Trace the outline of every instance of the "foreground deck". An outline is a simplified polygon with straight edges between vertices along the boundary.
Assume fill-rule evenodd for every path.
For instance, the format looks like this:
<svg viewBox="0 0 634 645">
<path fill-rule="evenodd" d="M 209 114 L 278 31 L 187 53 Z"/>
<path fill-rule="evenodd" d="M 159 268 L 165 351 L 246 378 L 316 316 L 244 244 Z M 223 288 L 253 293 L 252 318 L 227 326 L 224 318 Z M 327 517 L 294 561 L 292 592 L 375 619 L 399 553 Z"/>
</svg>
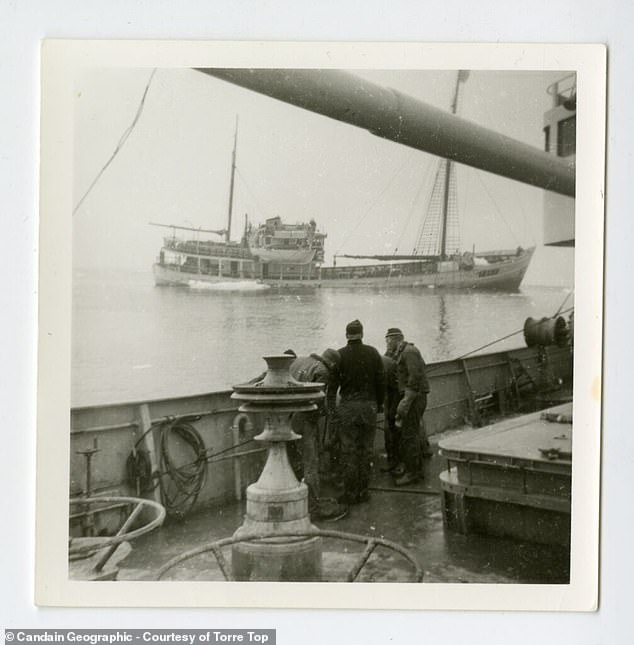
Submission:
<svg viewBox="0 0 634 645">
<path fill-rule="evenodd" d="M 319 522 L 319 528 L 379 537 L 401 544 L 412 552 L 424 570 L 424 583 L 536 583 L 555 584 L 569 582 L 569 551 L 565 547 L 539 544 L 474 534 L 465 535 L 446 529 L 443 522 L 439 474 L 447 465 L 446 459 L 437 454 L 425 463 L 425 478 L 423 482 L 404 488 L 395 488 L 389 475 L 379 471 L 384 456 L 378 456 L 374 471 L 371 497 L 368 502 L 352 507 L 348 516 L 336 522 Z M 135 541 L 130 555 L 120 563 L 119 580 L 150 580 L 158 569 L 173 557 L 205 543 L 231 536 L 243 520 L 244 502 L 204 508 L 180 521 L 170 521 L 157 531 Z M 327 538 L 323 544 L 324 577 L 326 581 L 342 581 L 362 550 L 362 545 Z M 377 549 L 360 575 L 360 581 L 399 582 L 410 580 L 412 571 L 407 562 L 387 551 Z M 213 555 L 205 553 L 175 568 L 163 579 L 194 580 L 224 580 Z M 434 446 L 454 435 L 454 431 L 432 437 Z M 226 547 L 223 554 L 230 563 L 231 547 Z"/>
</svg>

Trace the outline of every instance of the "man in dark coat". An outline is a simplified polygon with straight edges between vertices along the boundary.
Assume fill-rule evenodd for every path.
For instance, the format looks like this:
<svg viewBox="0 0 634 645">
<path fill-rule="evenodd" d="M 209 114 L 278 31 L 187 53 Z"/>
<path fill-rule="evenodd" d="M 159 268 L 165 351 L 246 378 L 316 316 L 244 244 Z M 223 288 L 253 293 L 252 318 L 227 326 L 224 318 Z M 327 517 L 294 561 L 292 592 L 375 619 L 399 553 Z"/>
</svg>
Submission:
<svg viewBox="0 0 634 645">
<path fill-rule="evenodd" d="M 425 363 L 418 349 L 411 343 L 405 341 L 402 331 L 397 328 L 389 328 L 386 335 L 387 352 L 395 359 L 399 393 L 399 400 L 396 410 L 396 426 L 400 428 L 400 454 L 406 471 L 397 477 L 394 484 L 401 486 L 416 482 L 421 476 L 423 455 L 429 451 L 427 436 L 421 437 L 421 422 L 427 403 L 427 396 L 430 390 Z"/>
<path fill-rule="evenodd" d="M 387 464 L 381 469 L 385 472 L 393 472 L 399 465 L 401 460 L 399 451 L 400 443 L 400 428 L 396 428 L 396 410 L 400 397 L 398 387 L 398 381 L 396 371 L 396 363 L 393 357 L 386 353 L 382 358 L 384 367 L 386 384 L 386 393 L 384 405 L 384 442 L 387 459 Z"/>
<path fill-rule="evenodd" d="M 385 377 L 382 359 L 378 351 L 373 347 L 362 343 L 363 327 L 360 321 L 356 320 L 348 324 L 346 328 L 347 345 L 338 350 L 341 358 L 339 366 L 338 383 L 340 403 L 337 409 L 337 416 L 341 442 L 344 493 L 341 499 L 342 503 L 350 505 L 366 501 L 369 497 L 370 466 L 376 427 L 376 415 L 383 407 L 385 392 Z"/>
<path fill-rule="evenodd" d="M 317 411 L 294 413 L 291 421 L 292 429 L 303 438 L 288 444 L 289 459 L 296 474 L 303 477 L 309 492 L 309 512 L 313 520 L 336 520 L 345 516 L 347 509 L 334 500 L 321 497 L 319 468 L 320 464 L 320 447 L 319 434 L 320 422 L 325 416 L 326 422 L 333 417 L 336 401 L 336 382 L 340 358 L 336 350 L 328 349 L 321 355 L 313 353 L 309 355 L 297 357 L 290 367 L 290 374 L 296 380 L 302 382 L 320 382 L 326 385 L 326 398 Z"/>
</svg>

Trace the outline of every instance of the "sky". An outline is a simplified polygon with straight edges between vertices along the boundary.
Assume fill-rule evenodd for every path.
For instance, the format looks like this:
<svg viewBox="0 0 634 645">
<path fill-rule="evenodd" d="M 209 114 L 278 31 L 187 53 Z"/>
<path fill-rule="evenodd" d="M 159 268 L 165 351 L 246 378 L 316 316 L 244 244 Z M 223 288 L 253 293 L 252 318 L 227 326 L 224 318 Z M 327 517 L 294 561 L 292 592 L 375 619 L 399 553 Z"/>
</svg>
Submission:
<svg viewBox="0 0 634 645">
<path fill-rule="evenodd" d="M 368 132 L 283 103 L 189 69 L 157 69 L 150 85 L 142 114 L 126 142 L 73 216 L 73 259 L 75 268 L 125 268 L 149 271 L 167 230 L 149 226 L 149 221 L 214 229 L 224 228 L 227 220 L 231 156 L 236 118 L 239 122 L 232 239 L 239 239 L 246 214 L 254 224 L 277 214 L 289 223 L 314 219 L 327 234 L 326 259 L 329 265 L 334 253 L 409 253 L 430 195 L 439 158 L 377 137 Z M 543 190 L 460 165 L 456 168 L 462 249 L 490 250 L 538 245 L 526 283 L 572 286 L 573 250 L 542 247 Z M 74 205 L 79 202 L 133 120 L 152 70 L 144 69 L 94 68 L 81 71 L 76 80 L 74 127 Z M 543 114 L 551 106 L 546 87 L 563 76 L 562 72 L 474 71 L 462 86 L 458 113 L 462 117 L 543 150 Z M 456 80 L 456 71 L 349 71 L 448 111 Z"/>
</svg>

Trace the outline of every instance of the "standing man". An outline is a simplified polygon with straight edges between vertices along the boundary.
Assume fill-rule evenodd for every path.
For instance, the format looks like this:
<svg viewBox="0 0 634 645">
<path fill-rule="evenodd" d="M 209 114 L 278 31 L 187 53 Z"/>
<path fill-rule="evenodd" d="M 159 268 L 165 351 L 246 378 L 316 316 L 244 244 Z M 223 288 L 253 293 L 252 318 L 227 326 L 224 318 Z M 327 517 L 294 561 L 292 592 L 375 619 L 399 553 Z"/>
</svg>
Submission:
<svg viewBox="0 0 634 645">
<path fill-rule="evenodd" d="M 384 367 L 386 384 L 386 393 L 384 405 L 384 421 L 383 425 L 384 433 L 384 442 L 387 459 L 387 464 L 380 469 L 384 472 L 393 472 L 398 468 L 401 461 L 399 449 L 400 447 L 400 428 L 396 428 L 396 409 L 400 399 L 398 385 L 398 381 L 396 371 L 396 363 L 393 357 L 386 353 L 382 358 Z"/>
<path fill-rule="evenodd" d="M 427 396 L 430 390 L 425 363 L 418 349 L 411 343 L 405 341 L 402 331 L 397 328 L 388 328 L 386 335 L 387 353 L 395 358 L 398 383 L 399 400 L 396 410 L 396 426 L 401 432 L 399 452 L 406 471 L 395 480 L 396 486 L 403 486 L 418 481 L 422 475 L 422 458 L 429 450 L 427 436 L 421 437 L 421 422 L 427 403 Z"/>
<path fill-rule="evenodd" d="M 293 414 L 291 422 L 293 430 L 302 437 L 300 441 L 288 443 L 289 460 L 296 474 L 303 475 L 303 479 L 308 487 L 309 499 L 309 512 L 313 520 L 335 521 L 345 516 L 347 508 L 331 499 L 321 497 L 319 468 L 320 460 L 320 448 L 319 433 L 320 419 L 325 416 L 327 422 L 333 418 L 336 399 L 338 365 L 340 360 L 338 352 L 332 349 L 326 349 L 322 355 L 312 353 L 308 356 L 297 357 L 290 367 L 290 374 L 296 380 L 302 382 L 320 382 L 326 385 L 326 398 L 318 410 Z"/>
<path fill-rule="evenodd" d="M 344 491 L 341 502 L 348 505 L 364 502 L 369 499 L 370 464 L 372 456 L 377 414 L 383 407 L 385 392 L 385 378 L 383 364 L 380 354 L 374 347 L 363 344 L 363 326 L 359 320 L 354 320 L 346 326 L 347 345 L 338 350 L 340 356 L 338 389 L 341 398 L 337 411 L 341 443 Z"/>
</svg>

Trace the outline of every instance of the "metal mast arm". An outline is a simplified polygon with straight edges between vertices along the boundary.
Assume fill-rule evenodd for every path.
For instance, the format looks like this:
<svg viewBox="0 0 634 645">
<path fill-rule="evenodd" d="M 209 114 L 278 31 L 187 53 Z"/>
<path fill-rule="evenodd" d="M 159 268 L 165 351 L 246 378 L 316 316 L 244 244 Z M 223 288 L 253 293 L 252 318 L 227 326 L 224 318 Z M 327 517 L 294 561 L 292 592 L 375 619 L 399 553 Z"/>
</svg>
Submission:
<svg viewBox="0 0 634 645">
<path fill-rule="evenodd" d="M 370 82 L 346 72 L 335 70 L 257 69 L 233 69 L 205 68 L 198 71 L 289 103 L 365 129 L 378 136 L 480 169 L 569 196 L 575 195 L 575 164 L 563 161 L 538 149 L 438 109 L 410 96 Z"/>
<path fill-rule="evenodd" d="M 446 244 L 447 232 L 448 210 L 450 184 L 450 180 L 452 169 L 452 162 L 447 158 L 444 186 L 441 232 L 441 250 L 440 248 L 441 259 L 446 259 Z M 461 69 L 458 73 L 453 99 L 451 106 L 451 114 L 455 115 L 457 111 L 457 107 L 460 83 L 467 78 Z"/>
<path fill-rule="evenodd" d="M 229 204 L 228 211 L 228 220 L 225 237 L 227 242 L 229 243 L 231 234 L 232 214 L 233 208 L 234 186 L 236 163 L 237 136 L 238 134 L 238 116 L 236 116 L 236 124 L 234 138 L 234 145 L 232 155 L 232 162 L 230 184 Z"/>
</svg>

